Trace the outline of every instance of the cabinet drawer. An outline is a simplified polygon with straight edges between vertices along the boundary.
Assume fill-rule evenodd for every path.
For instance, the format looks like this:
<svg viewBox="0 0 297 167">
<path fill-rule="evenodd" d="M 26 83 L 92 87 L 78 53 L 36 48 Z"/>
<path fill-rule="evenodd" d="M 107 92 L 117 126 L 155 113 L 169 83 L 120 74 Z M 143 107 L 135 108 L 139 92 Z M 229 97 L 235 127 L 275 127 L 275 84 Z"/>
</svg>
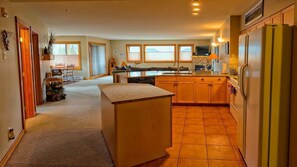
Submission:
<svg viewBox="0 0 297 167">
<path fill-rule="evenodd" d="M 176 80 L 180 82 L 195 82 L 196 80 L 196 78 L 194 77 L 176 77 Z"/>
<path fill-rule="evenodd" d="M 164 76 L 160 76 L 155 78 L 156 80 L 156 82 L 172 82 L 176 81 L 176 77 L 170 77 Z"/>
<path fill-rule="evenodd" d="M 226 82 L 227 78 L 226 80 L 226 77 L 212 77 L 212 82 L 221 83 Z"/>
<path fill-rule="evenodd" d="M 197 77 L 196 80 L 196 82 L 201 83 L 206 83 L 204 82 L 208 83 L 211 82 L 222 83 L 226 81 L 226 77 Z"/>
</svg>

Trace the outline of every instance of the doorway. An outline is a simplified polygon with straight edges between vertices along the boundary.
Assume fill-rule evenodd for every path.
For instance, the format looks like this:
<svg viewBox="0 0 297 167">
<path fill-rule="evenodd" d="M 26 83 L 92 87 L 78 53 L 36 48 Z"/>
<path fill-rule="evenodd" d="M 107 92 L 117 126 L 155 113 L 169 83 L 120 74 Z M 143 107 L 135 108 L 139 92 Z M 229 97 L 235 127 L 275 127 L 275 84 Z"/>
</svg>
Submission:
<svg viewBox="0 0 297 167">
<path fill-rule="evenodd" d="M 16 19 L 17 38 L 18 50 L 19 63 L 20 77 L 20 83 L 22 102 L 22 108 L 24 115 L 25 118 L 30 118 L 35 116 L 36 114 L 36 106 L 34 92 L 33 68 L 32 64 L 31 43 L 31 31 L 29 26 L 27 26 L 23 23 L 17 18 Z"/>
<path fill-rule="evenodd" d="M 89 61 L 90 69 L 90 76 L 91 78 L 95 78 L 107 75 L 108 72 L 107 67 L 106 49 L 106 44 L 100 43 L 93 43 L 89 42 L 89 57 L 90 63 Z"/>
</svg>

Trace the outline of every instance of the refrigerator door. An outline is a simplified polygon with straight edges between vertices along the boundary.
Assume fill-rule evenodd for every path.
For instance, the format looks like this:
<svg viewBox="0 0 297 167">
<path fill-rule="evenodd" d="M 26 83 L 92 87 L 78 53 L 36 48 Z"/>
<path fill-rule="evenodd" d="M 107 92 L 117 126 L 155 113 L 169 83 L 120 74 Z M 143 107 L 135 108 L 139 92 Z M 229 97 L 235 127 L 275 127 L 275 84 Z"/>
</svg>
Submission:
<svg viewBox="0 0 297 167">
<path fill-rule="evenodd" d="M 245 158 L 247 165 L 251 167 L 255 167 L 259 166 L 259 154 L 260 148 L 259 150 L 260 145 L 259 144 L 260 136 L 259 132 L 262 127 L 260 127 L 261 123 L 260 114 L 261 109 L 260 103 L 262 78 L 263 50 L 263 28 L 254 31 L 249 34 L 248 51 L 248 58 L 247 65 L 248 63 L 247 73 L 245 76 L 247 80 L 247 85 L 246 93 L 247 97 L 246 124 L 246 154 Z"/>
<path fill-rule="evenodd" d="M 243 85 L 242 70 L 243 67 L 246 63 L 246 53 L 247 43 L 246 43 L 248 36 L 246 35 L 241 35 L 239 38 L 239 55 L 238 64 L 239 80 L 237 96 L 240 96 L 241 101 L 240 99 L 237 109 L 237 131 L 238 147 L 243 157 L 245 157 L 245 114 L 245 109 L 246 107 L 244 98 L 242 96 L 241 90 L 242 83 Z"/>
</svg>

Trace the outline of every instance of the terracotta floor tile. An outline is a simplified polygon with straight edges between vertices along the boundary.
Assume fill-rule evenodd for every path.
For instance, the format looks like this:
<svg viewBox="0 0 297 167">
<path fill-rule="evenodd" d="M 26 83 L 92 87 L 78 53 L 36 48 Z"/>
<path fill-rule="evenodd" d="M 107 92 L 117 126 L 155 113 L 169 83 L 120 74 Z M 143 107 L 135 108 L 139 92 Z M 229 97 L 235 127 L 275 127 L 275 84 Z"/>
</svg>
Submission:
<svg viewBox="0 0 297 167">
<path fill-rule="evenodd" d="M 225 135 L 227 134 L 225 129 L 224 126 L 205 126 L 205 134 L 210 135 L 210 134 L 219 135 Z"/>
<path fill-rule="evenodd" d="M 207 106 L 203 106 L 202 109 L 203 113 L 218 113 L 218 109 L 215 107 Z"/>
<path fill-rule="evenodd" d="M 186 117 L 186 113 L 184 112 L 172 112 L 172 118 L 185 118 Z"/>
<path fill-rule="evenodd" d="M 172 118 L 172 124 L 183 125 L 184 125 L 185 121 L 185 118 L 175 117 L 176 118 Z"/>
<path fill-rule="evenodd" d="M 172 127 L 172 133 L 182 133 L 184 129 L 184 125 L 179 125 L 173 124 Z"/>
<path fill-rule="evenodd" d="M 186 118 L 203 118 L 203 116 L 202 112 L 188 112 L 186 116 Z"/>
<path fill-rule="evenodd" d="M 234 119 L 231 113 L 220 113 L 221 120 L 222 119 Z"/>
<path fill-rule="evenodd" d="M 237 133 L 237 127 L 235 126 L 226 126 L 225 129 L 226 127 L 227 134 L 232 135 L 236 135 Z"/>
<path fill-rule="evenodd" d="M 202 107 L 200 106 L 189 106 L 187 107 L 187 111 L 188 113 L 192 112 L 197 113 L 198 112 L 202 113 Z"/>
<path fill-rule="evenodd" d="M 172 159 L 164 158 L 160 158 L 155 160 L 139 165 L 133 167 L 176 167 L 177 165 L 178 159 Z"/>
<path fill-rule="evenodd" d="M 204 125 L 218 125 L 223 126 L 222 120 L 221 119 L 217 119 L 208 118 L 204 119 Z"/>
<path fill-rule="evenodd" d="M 203 118 L 206 119 L 220 119 L 220 117 L 218 113 L 214 112 L 210 113 L 203 113 Z"/>
<path fill-rule="evenodd" d="M 182 133 L 172 133 L 172 143 L 175 144 L 181 144 L 182 140 Z"/>
<path fill-rule="evenodd" d="M 208 155 L 208 159 L 211 160 L 237 160 L 237 158 L 236 157 L 232 146 L 208 146 L 207 149 Z"/>
<path fill-rule="evenodd" d="M 207 145 L 211 145 L 224 146 L 230 146 L 231 144 L 227 135 L 206 135 L 206 139 Z"/>
<path fill-rule="evenodd" d="M 206 146 L 204 145 L 182 145 L 181 148 L 180 153 L 180 157 L 178 158 L 184 158 L 189 159 L 187 158 L 194 159 L 207 159 L 207 155 Z"/>
<path fill-rule="evenodd" d="M 234 161 L 222 160 L 209 160 L 209 167 L 237 167 L 239 166 L 238 161 Z"/>
<path fill-rule="evenodd" d="M 187 106 L 172 106 L 172 109 L 175 110 L 186 110 L 187 108 Z"/>
<path fill-rule="evenodd" d="M 185 125 L 204 125 L 203 120 L 202 118 L 187 118 L 185 121 Z"/>
<path fill-rule="evenodd" d="M 232 118 L 233 119 L 222 119 L 222 121 L 225 127 L 226 126 L 237 126 L 237 125 L 236 121 Z"/>
<path fill-rule="evenodd" d="M 237 140 L 237 135 L 229 135 L 229 139 L 231 143 L 233 146 L 237 146 L 238 145 Z"/>
<path fill-rule="evenodd" d="M 188 133 L 187 134 L 183 134 L 182 140 L 182 144 L 185 145 L 185 144 L 194 145 L 205 145 L 206 143 L 205 139 L 205 135 L 204 134 Z"/>
<path fill-rule="evenodd" d="M 189 133 L 195 133 L 204 134 L 204 126 L 198 125 L 185 125 L 184 129 L 183 133 L 184 131 L 184 134 Z"/>
<path fill-rule="evenodd" d="M 180 149 L 180 145 L 174 145 L 171 147 L 166 149 L 167 154 L 168 152 L 168 157 L 171 158 L 178 158 L 179 156 Z"/>
<path fill-rule="evenodd" d="M 243 159 L 241 154 L 238 148 L 239 147 L 234 146 L 236 147 L 233 147 L 233 149 L 235 153 L 237 160 L 242 161 L 243 161 Z"/>
<path fill-rule="evenodd" d="M 238 161 L 239 165 L 239 167 L 247 167 L 247 166 L 244 161 Z"/>
<path fill-rule="evenodd" d="M 230 107 L 217 107 L 218 112 L 221 113 L 230 113 Z"/>
<path fill-rule="evenodd" d="M 179 159 L 178 163 L 178 167 L 208 167 L 208 161 L 206 160 L 188 159 Z"/>
</svg>

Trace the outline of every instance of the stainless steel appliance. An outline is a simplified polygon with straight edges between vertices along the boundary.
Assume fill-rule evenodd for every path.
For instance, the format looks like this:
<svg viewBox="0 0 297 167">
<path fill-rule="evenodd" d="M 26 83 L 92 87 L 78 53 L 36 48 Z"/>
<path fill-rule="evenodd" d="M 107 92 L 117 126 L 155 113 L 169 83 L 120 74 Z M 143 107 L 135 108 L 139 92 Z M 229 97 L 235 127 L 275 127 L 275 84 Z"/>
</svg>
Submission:
<svg viewBox="0 0 297 167">
<path fill-rule="evenodd" d="M 269 25 L 251 32 L 246 35 L 240 35 L 239 40 L 239 89 L 243 98 L 242 109 L 238 109 L 238 145 L 248 167 L 274 167 L 287 166 L 289 131 L 290 87 L 292 35 L 292 28 L 286 25 Z"/>
</svg>

